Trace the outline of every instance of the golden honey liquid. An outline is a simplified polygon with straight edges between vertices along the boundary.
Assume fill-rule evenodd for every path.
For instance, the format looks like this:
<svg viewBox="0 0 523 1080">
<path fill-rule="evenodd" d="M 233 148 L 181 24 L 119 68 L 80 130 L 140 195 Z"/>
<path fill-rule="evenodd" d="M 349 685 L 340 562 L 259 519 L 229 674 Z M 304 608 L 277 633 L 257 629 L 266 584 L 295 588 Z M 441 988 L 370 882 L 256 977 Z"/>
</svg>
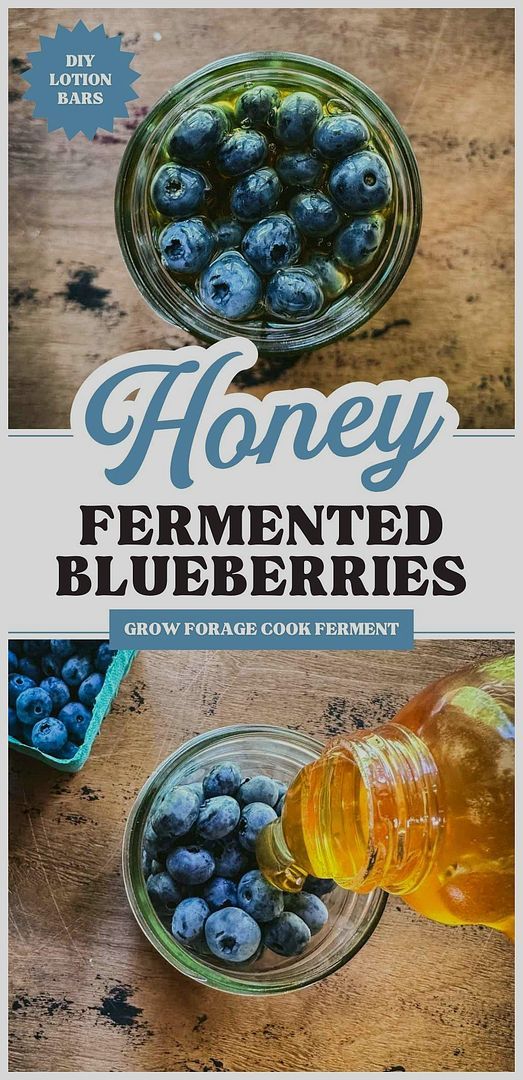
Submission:
<svg viewBox="0 0 523 1080">
<path fill-rule="evenodd" d="M 365 892 L 377 886 L 402 896 L 415 911 L 446 924 L 486 924 L 512 935 L 514 910 L 514 656 L 484 662 L 428 687 L 399 712 L 393 723 L 375 731 L 336 739 L 317 762 L 299 772 L 286 797 L 281 826 L 285 843 L 295 865 L 287 875 L 271 854 L 269 829 L 263 832 L 258 851 L 264 873 L 282 887 L 301 887 L 297 868 L 320 877 L 331 877 L 354 891 Z M 366 762 L 367 750 L 376 747 L 377 760 L 367 772 L 354 761 L 354 753 Z"/>
</svg>

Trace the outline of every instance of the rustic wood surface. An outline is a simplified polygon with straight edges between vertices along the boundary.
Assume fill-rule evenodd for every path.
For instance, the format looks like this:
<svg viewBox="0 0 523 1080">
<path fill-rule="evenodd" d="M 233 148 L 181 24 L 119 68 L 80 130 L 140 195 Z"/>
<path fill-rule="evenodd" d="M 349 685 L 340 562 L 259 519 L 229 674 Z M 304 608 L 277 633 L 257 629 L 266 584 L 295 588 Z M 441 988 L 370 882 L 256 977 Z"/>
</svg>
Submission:
<svg viewBox="0 0 523 1080">
<path fill-rule="evenodd" d="M 10 809 L 11 844 L 10 1037 L 12 1071 L 392 1071 L 499 1071 L 513 1069 L 513 949 L 499 933 L 483 928 L 448 928 L 423 919 L 392 897 L 373 937 L 350 964 L 321 984 L 283 998 L 247 1001 L 204 988 L 171 970 L 142 935 L 126 903 L 120 868 L 120 849 L 125 821 L 137 792 L 155 766 L 184 740 L 207 729 L 243 722 L 282 723 L 322 738 L 389 719 L 408 698 L 433 679 L 479 657 L 509 651 L 509 642 L 465 641 L 419 642 L 411 653 L 197 653 L 140 653 L 83 770 L 77 775 L 60 774 L 13 752 Z"/>
<path fill-rule="evenodd" d="M 133 286 L 121 258 L 113 224 L 113 188 L 124 147 L 141 118 L 170 85 L 213 59 L 251 49 L 287 48 L 315 55 L 348 69 L 373 87 L 391 107 L 409 133 L 421 168 L 426 214 L 419 248 L 405 280 L 383 310 L 351 339 L 326 347 L 290 365 L 260 364 L 253 393 L 306 385 L 328 392 L 348 380 L 433 375 L 445 379 L 464 427 L 504 428 L 513 425 L 512 257 L 513 87 L 513 12 L 509 10 L 392 9 L 388 10 L 197 10 L 33 9 L 11 10 L 10 65 L 11 289 L 10 426 L 66 428 L 73 396 L 85 377 L 103 361 L 124 351 L 158 347 L 175 347 L 192 339 L 153 314 Z M 54 34 L 58 21 L 70 28 L 82 16 L 90 28 L 102 21 L 108 33 L 122 33 L 123 48 L 135 52 L 139 99 L 130 105 L 130 119 L 116 121 L 114 134 L 101 133 L 92 143 L 80 136 L 69 142 L 62 131 L 48 135 L 45 121 L 31 119 L 33 104 L 22 99 L 27 52 L 38 48 L 38 34 Z"/>
</svg>

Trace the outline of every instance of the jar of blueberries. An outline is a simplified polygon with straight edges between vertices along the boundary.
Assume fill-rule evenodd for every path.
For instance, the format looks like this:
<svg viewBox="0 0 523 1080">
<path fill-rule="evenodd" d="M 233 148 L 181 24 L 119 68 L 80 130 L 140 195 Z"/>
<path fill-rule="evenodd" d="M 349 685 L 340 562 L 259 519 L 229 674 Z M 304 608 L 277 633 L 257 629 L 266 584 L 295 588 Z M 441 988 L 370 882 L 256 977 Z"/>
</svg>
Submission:
<svg viewBox="0 0 523 1080">
<path fill-rule="evenodd" d="M 304 987 L 333 973 L 354 956 L 375 930 L 386 903 L 386 894 L 377 889 L 366 895 L 355 895 L 324 879 L 306 879 L 302 893 L 284 893 L 267 883 L 256 862 L 256 839 L 261 829 L 280 814 L 287 787 L 299 770 L 320 756 L 322 745 L 305 734 L 273 726 L 226 727 L 197 736 L 182 746 L 158 767 L 139 793 L 127 823 L 123 843 L 123 873 L 128 899 L 139 925 L 158 952 L 179 971 L 201 983 L 223 991 L 251 995 L 282 993 Z"/>
<path fill-rule="evenodd" d="M 254 341 L 262 355 L 286 355 L 315 348 L 348 334 L 374 315 L 396 289 L 414 254 L 421 223 L 421 189 L 417 165 L 408 139 L 394 115 L 374 92 L 350 74 L 323 61 L 296 53 L 247 53 L 219 60 L 178 83 L 156 104 L 128 142 L 116 187 L 116 223 L 123 256 L 138 288 L 156 313 L 209 343 L 240 333 Z"/>
</svg>

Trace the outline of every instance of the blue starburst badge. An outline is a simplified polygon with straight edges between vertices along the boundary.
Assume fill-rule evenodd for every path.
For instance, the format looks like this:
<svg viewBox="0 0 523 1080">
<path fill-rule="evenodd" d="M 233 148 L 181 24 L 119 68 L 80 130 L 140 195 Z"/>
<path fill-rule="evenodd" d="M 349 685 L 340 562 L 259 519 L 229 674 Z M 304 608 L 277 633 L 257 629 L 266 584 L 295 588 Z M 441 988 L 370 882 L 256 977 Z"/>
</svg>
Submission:
<svg viewBox="0 0 523 1080">
<path fill-rule="evenodd" d="M 93 139 L 98 128 L 112 132 L 115 117 L 128 117 L 126 103 L 139 95 L 130 87 L 140 76 L 129 67 L 135 54 L 121 51 L 120 36 L 109 37 L 101 24 L 91 31 L 80 20 L 72 31 L 58 24 L 55 37 L 40 36 L 40 50 L 27 54 L 32 67 L 24 77 L 31 84 L 23 97 L 35 102 L 33 118 L 46 118 L 49 132 L 63 128 L 69 140 L 81 131 L 89 140 Z"/>
</svg>

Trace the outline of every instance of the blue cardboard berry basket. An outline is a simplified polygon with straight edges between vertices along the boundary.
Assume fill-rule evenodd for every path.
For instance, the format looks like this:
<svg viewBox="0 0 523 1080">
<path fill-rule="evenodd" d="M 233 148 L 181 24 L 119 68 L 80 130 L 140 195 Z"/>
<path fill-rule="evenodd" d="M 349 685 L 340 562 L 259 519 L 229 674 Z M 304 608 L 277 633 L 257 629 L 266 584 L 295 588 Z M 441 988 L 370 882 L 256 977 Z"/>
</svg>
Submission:
<svg viewBox="0 0 523 1080">
<path fill-rule="evenodd" d="M 78 748 L 75 756 L 66 760 L 60 760 L 22 742 L 13 736 L 9 735 L 9 744 L 21 753 L 46 763 L 57 770 L 71 773 L 79 771 L 84 765 L 90 754 L 93 743 L 100 730 L 103 721 L 110 711 L 123 679 L 129 670 L 136 654 L 136 650 L 118 650 L 112 660 L 107 670 L 102 688 L 97 697 L 93 708 L 92 717 L 83 742 Z"/>
</svg>

